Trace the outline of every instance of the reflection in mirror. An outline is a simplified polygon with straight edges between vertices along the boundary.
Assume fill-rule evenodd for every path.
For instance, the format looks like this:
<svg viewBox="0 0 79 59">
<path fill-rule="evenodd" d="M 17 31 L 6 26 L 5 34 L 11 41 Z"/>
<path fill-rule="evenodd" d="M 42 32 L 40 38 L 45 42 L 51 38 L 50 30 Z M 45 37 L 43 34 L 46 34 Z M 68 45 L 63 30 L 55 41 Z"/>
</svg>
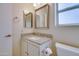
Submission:
<svg viewBox="0 0 79 59">
<path fill-rule="evenodd" d="M 31 28 L 32 26 L 32 13 L 30 12 L 27 14 L 23 13 L 24 25 L 25 28 Z"/>
<path fill-rule="evenodd" d="M 48 10 L 49 12 L 49 8 L 48 4 L 45 5 L 35 10 L 35 22 L 36 28 L 48 28 L 48 23 L 49 18 L 49 14 Z"/>
</svg>

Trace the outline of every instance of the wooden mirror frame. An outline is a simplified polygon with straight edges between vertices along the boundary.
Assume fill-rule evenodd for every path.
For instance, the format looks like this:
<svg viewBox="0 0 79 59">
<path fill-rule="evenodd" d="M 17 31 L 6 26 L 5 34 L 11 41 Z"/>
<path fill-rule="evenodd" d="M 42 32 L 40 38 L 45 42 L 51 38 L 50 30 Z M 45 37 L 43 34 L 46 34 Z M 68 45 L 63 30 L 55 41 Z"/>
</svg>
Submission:
<svg viewBox="0 0 79 59">
<path fill-rule="evenodd" d="M 35 10 L 35 28 L 40 28 L 45 29 L 49 28 L 49 6 L 50 5 L 46 4 L 41 7 Z M 47 27 L 37 27 L 36 24 L 36 12 L 46 7 L 47 7 L 48 7 L 47 19 Z"/>
<path fill-rule="evenodd" d="M 34 27 L 33 26 L 33 14 L 30 12 L 26 14 L 25 15 L 23 11 L 23 16 L 24 24 L 24 28 L 28 28 L 26 26 L 26 19 L 25 21 L 24 16 L 32 15 L 31 16 L 31 27 L 30 28 Z"/>
</svg>

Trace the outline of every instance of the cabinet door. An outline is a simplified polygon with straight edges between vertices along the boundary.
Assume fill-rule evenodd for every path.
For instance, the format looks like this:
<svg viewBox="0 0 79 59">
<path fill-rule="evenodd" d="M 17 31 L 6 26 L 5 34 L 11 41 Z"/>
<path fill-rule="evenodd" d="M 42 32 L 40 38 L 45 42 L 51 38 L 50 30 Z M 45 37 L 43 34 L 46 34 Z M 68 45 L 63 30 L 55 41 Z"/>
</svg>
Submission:
<svg viewBox="0 0 79 59">
<path fill-rule="evenodd" d="M 39 46 L 36 44 L 32 42 L 28 41 L 28 55 L 31 56 L 39 56 Z"/>
<path fill-rule="evenodd" d="M 22 56 L 27 56 L 27 42 L 25 41 L 26 42 L 22 41 L 21 53 Z"/>
</svg>

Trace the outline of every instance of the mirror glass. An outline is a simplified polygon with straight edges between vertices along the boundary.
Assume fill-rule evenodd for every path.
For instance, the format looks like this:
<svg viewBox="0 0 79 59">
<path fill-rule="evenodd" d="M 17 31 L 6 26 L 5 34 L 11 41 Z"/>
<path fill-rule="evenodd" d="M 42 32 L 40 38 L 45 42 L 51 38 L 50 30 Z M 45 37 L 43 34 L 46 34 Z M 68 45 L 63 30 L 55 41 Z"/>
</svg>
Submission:
<svg viewBox="0 0 79 59">
<path fill-rule="evenodd" d="M 23 13 L 24 23 L 24 27 L 27 28 L 32 28 L 32 13 L 31 12 L 27 13 L 28 14 Z"/>
<path fill-rule="evenodd" d="M 58 17 L 57 21 L 58 19 L 58 24 L 61 25 L 66 25 L 64 26 L 69 25 L 67 26 L 74 25 L 79 25 L 79 3 L 58 3 L 57 6 L 57 17 L 58 15 L 57 19 Z"/>
<path fill-rule="evenodd" d="M 35 22 L 36 28 L 48 28 L 48 24 L 49 20 L 48 22 L 49 18 L 49 12 L 48 14 L 49 9 L 48 4 L 45 5 L 35 10 Z"/>
</svg>

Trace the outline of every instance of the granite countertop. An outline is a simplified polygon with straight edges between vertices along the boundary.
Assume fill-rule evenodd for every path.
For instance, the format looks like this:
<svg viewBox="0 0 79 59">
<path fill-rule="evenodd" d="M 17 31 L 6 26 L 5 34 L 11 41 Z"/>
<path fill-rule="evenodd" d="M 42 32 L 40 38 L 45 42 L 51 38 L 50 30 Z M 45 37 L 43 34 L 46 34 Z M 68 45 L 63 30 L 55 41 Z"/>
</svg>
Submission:
<svg viewBox="0 0 79 59">
<path fill-rule="evenodd" d="M 33 35 L 27 35 L 23 36 L 24 39 L 34 42 L 40 45 L 41 44 L 42 44 L 51 40 L 51 38 L 47 37 L 43 36 L 45 37 L 36 35 L 31 34 Z"/>
</svg>

